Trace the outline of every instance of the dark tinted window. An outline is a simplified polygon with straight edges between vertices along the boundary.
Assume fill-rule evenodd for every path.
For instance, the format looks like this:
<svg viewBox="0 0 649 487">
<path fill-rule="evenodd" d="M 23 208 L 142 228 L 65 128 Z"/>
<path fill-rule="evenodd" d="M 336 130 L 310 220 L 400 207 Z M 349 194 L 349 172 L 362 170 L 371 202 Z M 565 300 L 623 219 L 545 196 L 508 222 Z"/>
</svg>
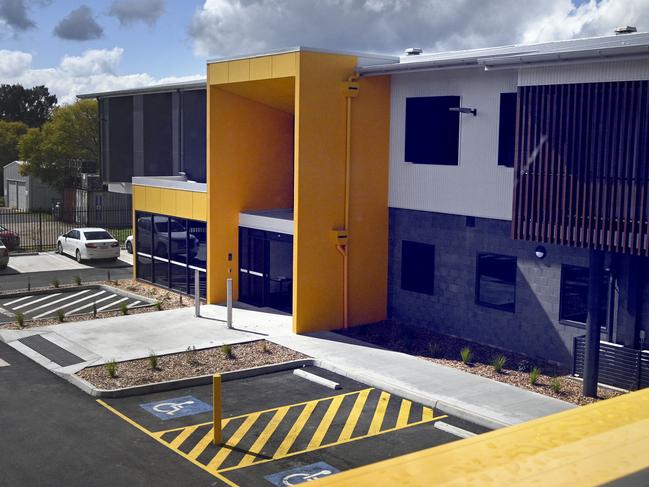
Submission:
<svg viewBox="0 0 649 487">
<path fill-rule="evenodd" d="M 435 250 L 433 245 L 404 240 L 402 243 L 402 254 L 401 285 L 402 289 L 433 295 L 434 291 Z"/>
<path fill-rule="evenodd" d="M 476 297 L 477 304 L 500 309 L 512 312 L 515 310 L 515 293 L 517 266 L 517 262 L 516 257 L 502 255 L 490 253 L 482 253 L 478 255 L 477 264 Z"/>
<path fill-rule="evenodd" d="M 133 175 L 134 164 L 133 153 L 133 97 L 116 97 L 107 99 L 108 111 L 102 110 L 102 124 L 108 123 L 108 147 L 104 154 L 109 160 L 102 166 L 105 168 L 110 182 L 119 182 L 126 181 L 130 182 Z M 102 144 L 106 144 L 106 140 L 102 140 Z"/>
<path fill-rule="evenodd" d="M 419 164 L 458 165 L 459 127 L 459 113 L 450 111 L 449 108 L 460 106 L 460 96 L 442 96 L 440 97 L 419 97 L 406 99 L 405 161 Z"/>
<path fill-rule="evenodd" d="M 498 165 L 510 167 L 514 167 L 515 147 L 516 117 L 516 109 L 517 93 L 500 93 L 500 100 L 499 129 Z"/>
<path fill-rule="evenodd" d="M 172 121 L 172 97 L 170 93 L 152 94 L 143 96 L 143 137 L 144 159 L 144 175 L 171 175 L 173 171 Z"/>
<path fill-rule="evenodd" d="M 206 180 L 206 94 L 205 90 L 198 90 L 194 91 L 187 91 L 182 93 L 182 135 L 183 169 L 190 180 L 204 183 Z"/>
<path fill-rule="evenodd" d="M 84 232 L 85 239 L 89 241 L 98 240 L 103 240 L 114 239 L 112 235 L 105 231 L 92 231 L 90 232 Z"/>
<path fill-rule="evenodd" d="M 560 320 L 572 322 L 585 325 L 587 320 L 589 277 L 589 268 L 569 265 L 562 265 L 560 301 Z M 600 322 L 605 328 L 606 319 L 609 272 L 604 271 L 601 293 Z"/>
</svg>

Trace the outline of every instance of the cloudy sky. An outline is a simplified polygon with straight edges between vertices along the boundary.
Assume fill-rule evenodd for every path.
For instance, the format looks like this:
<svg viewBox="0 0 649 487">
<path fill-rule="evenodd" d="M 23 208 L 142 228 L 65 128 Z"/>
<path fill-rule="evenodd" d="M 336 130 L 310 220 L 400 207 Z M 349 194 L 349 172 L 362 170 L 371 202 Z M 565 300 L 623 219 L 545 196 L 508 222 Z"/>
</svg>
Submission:
<svg viewBox="0 0 649 487">
<path fill-rule="evenodd" d="M 610 34 L 617 25 L 636 25 L 640 31 L 649 31 L 649 0 L 91 0 L 0 0 L 0 83 L 45 84 L 64 102 L 73 101 L 76 93 L 125 88 L 204 77 L 206 59 L 297 45 L 368 51 L 395 54 L 407 47 L 422 47 L 427 52 L 593 36 Z"/>
</svg>

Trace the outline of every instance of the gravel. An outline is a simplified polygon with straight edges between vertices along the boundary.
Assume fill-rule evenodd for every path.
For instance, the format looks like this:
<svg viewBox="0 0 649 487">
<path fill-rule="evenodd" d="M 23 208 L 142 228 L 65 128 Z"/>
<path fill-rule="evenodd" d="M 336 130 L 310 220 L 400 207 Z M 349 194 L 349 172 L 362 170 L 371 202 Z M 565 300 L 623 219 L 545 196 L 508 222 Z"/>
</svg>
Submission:
<svg viewBox="0 0 649 487">
<path fill-rule="evenodd" d="M 165 310 L 193 306 L 194 302 L 193 298 L 179 294 L 173 291 L 167 290 L 148 284 L 131 279 L 95 282 L 82 284 L 101 284 L 121 289 L 152 299 L 161 303 L 161 310 Z M 90 313 L 69 316 L 65 317 L 65 322 L 72 322 L 113 317 L 122 315 L 120 310 L 116 311 L 98 312 L 96 318 Z M 36 320 L 25 320 L 24 325 L 22 329 L 55 325 L 60 323 L 56 317 Z M 129 314 L 137 314 L 158 311 L 155 305 L 146 306 L 129 309 Z M 16 322 L 0 323 L 0 329 L 21 329 Z M 57 289 L 69 289 L 77 286 L 72 285 L 61 286 Z M 53 289 L 53 286 L 48 288 L 34 288 L 31 290 L 46 289 Z M 13 289 L 10 293 L 17 292 Z"/>
<path fill-rule="evenodd" d="M 225 372 L 281 363 L 307 358 L 307 356 L 265 340 L 231 345 L 232 358 L 228 358 L 224 352 L 226 347 L 221 347 L 189 351 L 157 357 L 157 369 L 151 369 L 151 362 L 149 358 L 122 362 L 118 362 L 117 376 L 112 379 L 109 375 L 105 365 L 90 367 L 80 371 L 76 374 L 96 387 L 108 390 L 159 382 Z"/>
<path fill-rule="evenodd" d="M 570 375 L 570 371 L 553 364 L 511 352 L 480 344 L 459 338 L 440 334 L 428 329 L 391 321 L 386 321 L 380 323 L 351 328 L 338 332 L 388 349 L 410 354 L 446 366 L 458 369 L 566 401 L 581 405 L 616 396 L 623 392 L 599 386 L 597 399 L 584 397 L 581 393 L 582 383 Z M 460 350 L 468 346 L 474 356 L 468 365 L 460 360 Z M 505 365 L 501 372 L 496 372 L 491 364 L 495 358 L 502 355 L 506 360 Z M 530 384 L 530 370 L 536 366 L 542 371 L 535 385 Z M 554 379 L 555 391 L 551 386 Z"/>
</svg>

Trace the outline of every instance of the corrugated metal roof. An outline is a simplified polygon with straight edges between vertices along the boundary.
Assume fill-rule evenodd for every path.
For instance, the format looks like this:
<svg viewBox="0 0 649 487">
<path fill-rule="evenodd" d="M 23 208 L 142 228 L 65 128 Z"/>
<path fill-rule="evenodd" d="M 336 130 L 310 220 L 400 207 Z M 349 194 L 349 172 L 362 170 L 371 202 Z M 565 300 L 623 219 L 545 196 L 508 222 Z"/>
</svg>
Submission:
<svg viewBox="0 0 649 487">
<path fill-rule="evenodd" d="M 617 57 L 633 55 L 649 55 L 649 33 L 640 33 L 556 41 L 534 44 L 520 44 L 496 47 L 434 53 L 411 56 L 402 56 L 398 64 L 390 63 L 359 68 L 362 74 L 374 74 L 427 69 L 473 66 L 483 66 L 487 69 L 491 66 L 517 66 L 542 62 L 552 63 L 599 57 Z"/>
<path fill-rule="evenodd" d="M 154 93 L 170 92 L 180 90 L 189 90 L 202 89 L 206 88 L 206 78 L 176 83 L 152 85 L 148 86 L 128 89 L 99 92 L 79 94 L 76 98 L 83 99 L 109 97 L 134 95 Z"/>
<path fill-rule="evenodd" d="M 248 53 L 207 60 L 207 64 L 245 59 L 296 52 L 313 52 L 329 54 L 356 56 L 360 59 L 359 66 L 367 64 L 376 64 L 376 60 L 381 60 L 387 63 L 394 62 L 398 62 L 399 57 L 397 56 L 383 54 L 362 52 L 350 50 L 337 50 L 304 46 L 295 46 L 286 48 L 270 50 L 252 53 Z"/>
</svg>

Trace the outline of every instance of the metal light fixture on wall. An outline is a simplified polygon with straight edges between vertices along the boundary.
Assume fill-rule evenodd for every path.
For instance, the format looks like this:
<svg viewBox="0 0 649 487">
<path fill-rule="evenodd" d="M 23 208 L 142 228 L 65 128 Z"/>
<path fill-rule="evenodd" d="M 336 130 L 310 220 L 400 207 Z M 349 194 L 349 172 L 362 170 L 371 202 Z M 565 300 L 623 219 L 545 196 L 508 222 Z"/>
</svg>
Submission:
<svg viewBox="0 0 649 487">
<path fill-rule="evenodd" d="M 545 247 L 541 245 L 540 245 L 536 247 L 535 252 L 535 256 L 539 259 L 543 259 L 546 255 L 547 252 Z"/>
<path fill-rule="evenodd" d="M 456 112 L 458 112 L 462 114 L 473 114 L 473 116 L 477 116 L 477 110 L 476 108 L 462 107 L 451 107 L 450 106 L 449 111 Z"/>
</svg>

